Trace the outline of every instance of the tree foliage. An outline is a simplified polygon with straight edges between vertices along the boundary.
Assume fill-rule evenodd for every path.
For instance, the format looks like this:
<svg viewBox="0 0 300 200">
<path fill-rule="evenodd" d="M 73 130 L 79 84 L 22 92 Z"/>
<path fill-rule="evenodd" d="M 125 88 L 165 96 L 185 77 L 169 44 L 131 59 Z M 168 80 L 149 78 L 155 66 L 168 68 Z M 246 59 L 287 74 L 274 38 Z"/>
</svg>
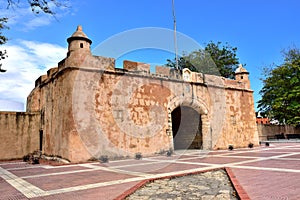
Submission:
<svg viewBox="0 0 300 200">
<path fill-rule="evenodd" d="M 227 42 L 224 46 L 221 42 L 215 43 L 211 41 L 206 45 L 204 49 L 200 49 L 192 52 L 188 54 L 185 54 L 178 59 L 178 67 L 180 70 L 184 68 L 188 68 L 192 71 L 199 72 L 207 74 L 220 75 L 226 78 L 234 79 L 234 73 L 239 64 L 239 60 L 236 54 L 238 48 L 230 46 Z M 176 61 L 168 59 L 166 66 L 176 68 Z"/>
<path fill-rule="evenodd" d="M 57 7 L 67 6 L 66 0 L 27 0 L 28 3 L 33 13 L 38 14 L 41 12 L 48 14 L 54 15 L 55 13 L 53 10 L 53 6 L 51 9 L 51 5 L 53 5 Z M 20 5 L 21 0 L 7 0 L 7 8 L 8 8 Z"/>
<path fill-rule="evenodd" d="M 55 15 L 55 12 L 53 11 L 53 7 L 50 6 L 53 5 L 57 7 L 60 7 L 67 6 L 67 0 L 27 0 L 28 5 L 31 9 L 33 13 L 38 14 L 41 12 L 52 15 Z M 0 45 L 1 45 L 5 44 L 8 40 L 8 38 L 4 35 L 2 31 L 5 29 L 8 29 L 7 23 L 9 19 L 6 17 L 0 17 Z M 7 9 L 20 5 L 21 2 L 24 2 L 20 0 L 7 0 Z M 0 61 L 6 58 L 7 54 L 6 50 L 0 50 Z M 5 72 L 5 70 L 1 70 L 1 68 L 2 64 L 0 63 L 0 72 Z"/>
<path fill-rule="evenodd" d="M 6 43 L 7 41 L 7 37 L 4 36 L 2 32 L 3 29 L 7 29 L 8 27 L 6 25 L 7 21 L 8 23 L 8 18 L 4 17 L 2 18 L 0 18 L 0 45 L 2 45 Z"/>
<path fill-rule="evenodd" d="M 300 126 L 300 50 L 296 48 L 293 48 L 283 52 L 284 56 L 285 56 L 284 63 L 272 69 L 268 68 L 264 69 L 264 74 L 266 78 L 262 81 L 264 85 L 260 92 L 262 99 L 258 102 L 258 106 L 260 111 L 268 113 L 269 117 L 278 121 L 283 124 L 288 124 L 296 126 Z"/>
<path fill-rule="evenodd" d="M 2 32 L 3 29 L 7 29 L 8 27 L 7 28 L 6 24 L 8 20 L 8 18 L 4 17 L 2 18 L 0 18 L 0 45 L 2 45 L 6 43 L 8 39 L 6 39 L 8 38 L 4 36 Z M 0 61 L 6 58 L 7 57 L 7 53 L 6 50 L 1 50 L 0 48 Z M 5 70 L 1 69 L 2 65 L 1 63 L 0 64 L 0 72 L 5 72 Z"/>
</svg>

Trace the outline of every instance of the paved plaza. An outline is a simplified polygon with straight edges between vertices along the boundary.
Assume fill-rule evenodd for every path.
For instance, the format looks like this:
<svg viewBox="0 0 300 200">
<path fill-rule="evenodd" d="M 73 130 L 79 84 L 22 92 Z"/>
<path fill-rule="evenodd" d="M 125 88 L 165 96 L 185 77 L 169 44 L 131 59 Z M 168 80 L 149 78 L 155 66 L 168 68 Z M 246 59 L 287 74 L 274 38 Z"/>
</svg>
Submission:
<svg viewBox="0 0 300 200">
<path fill-rule="evenodd" d="M 233 151 L 225 150 L 207 152 L 196 150 L 178 151 L 170 157 L 163 155 L 145 158 L 138 160 L 133 159 L 114 161 L 107 163 L 92 162 L 88 163 L 58 166 L 42 165 L 32 165 L 19 161 L 0 162 L 0 199 L 103 199 L 107 200 L 121 198 L 133 191 L 136 188 L 149 180 L 159 179 L 165 177 L 169 178 L 179 175 L 195 174 L 199 172 L 205 172 L 217 169 L 226 169 L 239 194 L 242 199 L 300 199 L 300 143 L 272 143 L 268 148 L 264 145 L 250 149 L 234 149 Z"/>
</svg>

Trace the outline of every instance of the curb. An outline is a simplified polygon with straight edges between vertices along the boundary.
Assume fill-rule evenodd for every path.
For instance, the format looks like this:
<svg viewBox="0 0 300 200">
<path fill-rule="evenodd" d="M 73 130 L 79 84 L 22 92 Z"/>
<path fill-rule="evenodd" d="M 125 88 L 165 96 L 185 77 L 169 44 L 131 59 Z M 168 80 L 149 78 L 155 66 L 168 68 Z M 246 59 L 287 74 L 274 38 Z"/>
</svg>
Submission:
<svg viewBox="0 0 300 200">
<path fill-rule="evenodd" d="M 149 179 L 145 180 L 144 180 L 138 183 L 134 186 L 124 192 L 113 200 L 122 200 L 126 198 L 128 196 L 134 193 L 134 192 L 148 183 L 152 181 Z"/>
<path fill-rule="evenodd" d="M 148 179 L 146 180 L 144 180 L 140 182 L 131 188 L 127 190 L 113 200 L 122 200 L 124 199 L 135 192 L 137 190 L 142 187 L 148 183 L 150 183 L 150 182 L 155 180 Z"/>
<path fill-rule="evenodd" d="M 250 198 L 247 193 L 239 182 L 234 174 L 230 168 L 225 167 L 225 170 L 228 175 L 231 182 L 234 188 L 237 192 L 238 197 L 242 200 L 250 200 Z"/>
</svg>

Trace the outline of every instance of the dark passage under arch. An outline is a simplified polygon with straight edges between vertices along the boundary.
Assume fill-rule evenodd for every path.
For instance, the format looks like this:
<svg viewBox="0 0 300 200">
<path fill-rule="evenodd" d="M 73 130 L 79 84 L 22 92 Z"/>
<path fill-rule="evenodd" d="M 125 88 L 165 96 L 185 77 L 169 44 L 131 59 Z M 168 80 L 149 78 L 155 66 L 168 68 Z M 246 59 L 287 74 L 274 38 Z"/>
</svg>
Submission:
<svg viewBox="0 0 300 200">
<path fill-rule="evenodd" d="M 39 135 L 39 150 L 42 151 L 43 149 L 43 130 L 40 130 Z"/>
<path fill-rule="evenodd" d="M 197 111 L 190 107 L 186 106 L 180 106 L 173 110 L 172 114 L 172 126 L 173 134 L 174 148 L 175 150 L 180 149 L 202 149 L 202 127 L 201 116 Z"/>
</svg>

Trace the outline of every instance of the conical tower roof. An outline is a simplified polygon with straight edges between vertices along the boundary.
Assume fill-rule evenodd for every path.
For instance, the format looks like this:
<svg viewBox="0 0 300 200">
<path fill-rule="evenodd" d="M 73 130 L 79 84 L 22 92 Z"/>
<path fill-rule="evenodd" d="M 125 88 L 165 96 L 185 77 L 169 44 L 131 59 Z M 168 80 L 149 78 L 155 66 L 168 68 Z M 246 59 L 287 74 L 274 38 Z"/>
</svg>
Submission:
<svg viewBox="0 0 300 200">
<path fill-rule="evenodd" d="M 244 73 L 245 74 L 249 74 L 249 73 L 242 65 L 241 63 L 237 69 L 236 68 L 235 74 Z"/>
<path fill-rule="evenodd" d="M 90 43 L 91 44 L 92 42 L 82 30 L 82 26 L 80 25 L 78 25 L 76 30 L 72 35 L 72 36 L 67 39 L 68 44 L 69 43 L 73 41 L 74 40 L 84 40 Z"/>
</svg>

